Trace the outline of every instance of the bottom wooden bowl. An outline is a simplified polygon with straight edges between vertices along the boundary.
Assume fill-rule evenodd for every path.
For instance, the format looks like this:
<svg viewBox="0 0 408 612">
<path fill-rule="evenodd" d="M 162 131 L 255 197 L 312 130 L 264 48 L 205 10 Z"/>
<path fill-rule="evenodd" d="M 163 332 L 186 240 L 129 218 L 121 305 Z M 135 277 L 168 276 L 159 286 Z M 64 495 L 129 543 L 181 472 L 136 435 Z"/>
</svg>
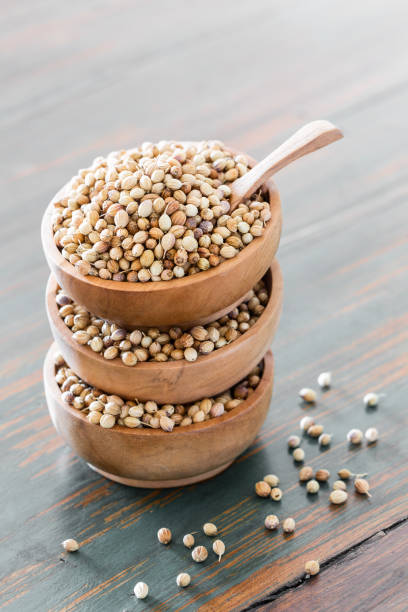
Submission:
<svg viewBox="0 0 408 612">
<path fill-rule="evenodd" d="M 251 396 L 236 408 L 218 418 L 184 427 L 176 427 L 170 434 L 160 430 L 144 429 L 131 429 L 116 425 L 110 430 L 89 423 L 85 415 L 62 401 L 60 390 L 55 380 L 54 356 L 58 348 L 53 344 L 47 354 L 44 365 L 44 382 L 47 404 L 54 425 L 59 433 L 78 455 L 88 463 L 90 467 L 109 479 L 129 486 L 153 488 L 175 487 L 195 483 L 212 477 L 226 469 L 254 440 L 266 417 L 272 395 L 274 366 L 272 352 L 268 352 L 264 359 L 264 369 L 261 381 Z"/>
</svg>

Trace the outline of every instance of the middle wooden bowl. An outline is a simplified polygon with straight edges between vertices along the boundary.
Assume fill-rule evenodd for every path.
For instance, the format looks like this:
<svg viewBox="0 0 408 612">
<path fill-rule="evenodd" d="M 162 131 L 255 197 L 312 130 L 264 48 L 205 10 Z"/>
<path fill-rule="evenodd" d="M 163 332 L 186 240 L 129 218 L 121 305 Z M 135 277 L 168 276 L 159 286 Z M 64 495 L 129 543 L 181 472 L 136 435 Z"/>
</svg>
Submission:
<svg viewBox="0 0 408 612">
<path fill-rule="evenodd" d="M 108 393 L 118 395 L 127 399 L 137 399 L 141 401 L 153 400 L 159 403 L 187 403 L 206 396 L 213 396 L 236 384 L 250 372 L 262 359 L 269 347 L 276 331 L 282 307 L 283 291 L 283 282 L 279 264 L 275 259 L 265 277 L 269 295 L 269 300 L 263 312 L 255 324 L 235 341 L 207 355 L 200 356 L 196 361 L 142 362 L 133 367 L 129 367 L 123 364 L 120 358 L 109 361 L 89 347 L 78 344 L 73 338 L 73 334 L 60 317 L 55 299 L 57 288 L 57 281 L 50 275 L 47 287 L 46 300 L 47 312 L 51 330 L 59 350 L 67 364 L 87 383 Z"/>
</svg>

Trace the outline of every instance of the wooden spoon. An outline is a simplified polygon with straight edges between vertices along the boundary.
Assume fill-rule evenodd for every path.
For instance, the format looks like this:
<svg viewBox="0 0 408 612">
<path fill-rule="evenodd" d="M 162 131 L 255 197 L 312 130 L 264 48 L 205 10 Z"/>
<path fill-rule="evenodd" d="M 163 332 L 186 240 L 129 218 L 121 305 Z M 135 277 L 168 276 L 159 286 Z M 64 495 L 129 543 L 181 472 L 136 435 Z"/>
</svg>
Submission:
<svg viewBox="0 0 408 612">
<path fill-rule="evenodd" d="M 323 120 L 318 120 L 309 123 L 301 128 L 282 144 L 244 175 L 234 181 L 231 185 L 232 190 L 230 212 L 231 212 L 243 201 L 247 199 L 269 178 L 278 171 L 297 159 L 342 138 L 343 136 L 342 132 L 330 122 Z"/>
</svg>

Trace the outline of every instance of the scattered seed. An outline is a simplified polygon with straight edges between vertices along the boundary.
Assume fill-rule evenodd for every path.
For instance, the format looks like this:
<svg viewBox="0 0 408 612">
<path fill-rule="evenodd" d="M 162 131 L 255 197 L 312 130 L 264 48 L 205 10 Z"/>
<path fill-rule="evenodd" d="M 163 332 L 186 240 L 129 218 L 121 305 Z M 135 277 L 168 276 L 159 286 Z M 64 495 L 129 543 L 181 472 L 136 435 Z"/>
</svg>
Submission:
<svg viewBox="0 0 408 612">
<path fill-rule="evenodd" d="M 369 392 L 364 396 L 363 401 L 366 406 L 373 407 L 377 406 L 379 403 L 380 398 L 378 394 L 371 392 Z"/>
<path fill-rule="evenodd" d="M 135 585 L 134 589 L 134 593 L 137 599 L 144 599 L 148 596 L 149 588 L 147 584 L 143 582 L 139 582 Z"/>
<path fill-rule="evenodd" d="M 178 586 L 183 588 L 187 587 L 190 583 L 191 582 L 191 578 L 189 574 L 184 572 L 182 573 L 181 573 L 177 576 L 176 581 Z"/>
<path fill-rule="evenodd" d="M 379 436 L 378 431 L 376 428 L 372 427 L 367 429 L 364 435 L 366 439 L 369 444 L 373 443 L 377 441 Z"/>
<path fill-rule="evenodd" d="M 354 482 L 354 486 L 356 491 L 360 494 L 364 494 L 368 496 L 369 497 L 371 497 L 371 494 L 369 492 L 370 486 L 367 480 L 366 480 L 362 478 L 356 478 Z"/>
<path fill-rule="evenodd" d="M 338 475 L 341 479 L 346 480 L 347 480 L 353 475 L 347 468 L 343 468 L 338 471 Z"/>
<path fill-rule="evenodd" d="M 337 505 L 345 503 L 348 497 L 348 496 L 347 492 L 340 489 L 335 489 L 337 490 L 333 490 L 330 494 L 329 499 L 331 503 Z"/>
<path fill-rule="evenodd" d="M 300 448 L 296 448 L 293 453 L 293 458 L 296 462 L 300 462 L 304 460 L 305 456 L 305 454 L 304 450 Z"/>
<path fill-rule="evenodd" d="M 276 487 L 273 487 L 271 491 L 270 496 L 273 501 L 280 501 L 282 498 L 283 494 L 280 488 Z"/>
<path fill-rule="evenodd" d="M 207 559 L 208 555 L 208 552 L 205 546 L 198 546 L 193 549 L 192 553 L 192 557 L 195 562 L 199 563 L 203 562 Z"/>
<path fill-rule="evenodd" d="M 322 389 L 326 389 L 331 387 L 332 379 L 332 375 L 330 371 L 326 372 L 322 372 L 318 377 L 317 381 L 319 385 Z"/>
<path fill-rule="evenodd" d="M 313 468 L 310 466 L 304 466 L 300 469 L 299 474 L 299 479 L 301 482 L 305 482 L 313 478 Z"/>
<path fill-rule="evenodd" d="M 315 403 L 316 399 L 316 393 L 313 389 L 307 388 L 303 388 L 299 391 L 299 395 L 305 403 Z"/>
<path fill-rule="evenodd" d="M 269 484 L 264 481 L 258 481 L 255 485 L 255 494 L 261 497 L 269 497 L 271 493 L 271 488 Z"/>
<path fill-rule="evenodd" d="M 296 523 L 294 519 L 292 518 L 287 518 L 283 521 L 282 528 L 284 533 L 292 533 L 295 531 Z"/>
<path fill-rule="evenodd" d="M 205 523 L 203 527 L 203 531 L 205 535 L 209 536 L 213 536 L 217 535 L 218 531 L 216 525 L 212 523 Z"/>
<path fill-rule="evenodd" d="M 323 426 L 319 424 L 315 424 L 308 428 L 307 433 L 310 436 L 314 438 L 318 438 L 323 432 Z"/>
<path fill-rule="evenodd" d="M 326 446 L 330 445 L 332 437 L 332 434 L 324 433 L 323 433 L 319 436 L 318 441 L 319 445 L 322 446 Z"/>
<path fill-rule="evenodd" d="M 159 542 L 166 545 L 170 543 L 172 539 L 172 534 L 170 530 L 170 529 L 163 527 L 158 530 L 157 535 Z"/>
<path fill-rule="evenodd" d="M 213 547 L 213 552 L 218 556 L 218 560 L 220 563 L 222 555 L 225 553 L 225 546 L 223 542 L 218 539 L 213 542 L 212 549 Z"/>
<path fill-rule="evenodd" d="M 279 477 L 273 474 L 269 474 L 265 476 L 264 475 L 263 481 L 267 483 L 271 488 L 276 487 L 278 486 L 279 482 Z"/>
<path fill-rule="evenodd" d="M 79 547 L 79 546 L 78 542 L 74 539 L 70 538 L 71 539 L 64 540 L 62 543 L 63 548 L 68 552 L 74 552 L 78 551 Z"/>
<path fill-rule="evenodd" d="M 309 416 L 304 416 L 300 421 L 300 429 L 304 431 L 307 431 L 311 426 L 315 424 L 315 422 L 313 418 Z"/>
<path fill-rule="evenodd" d="M 361 430 L 357 429 L 353 429 L 348 432 L 347 436 L 347 440 L 352 444 L 356 445 L 360 444 L 363 438 L 363 434 Z"/>
<path fill-rule="evenodd" d="M 265 528 L 269 530 L 274 530 L 278 528 L 280 521 L 279 523 L 279 518 L 275 515 L 271 514 L 273 515 L 267 515 L 264 522 Z"/>
<path fill-rule="evenodd" d="M 300 444 L 301 440 L 300 440 L 299 436 L 295 435 L 291 435 L 288 439 L 287 443 L 288 443 L 289 448 L 297 448 Z"/>
<path fill-rule="evenodd" d="M 326 469 L 318 469 L 315 474 L 315 477 L 318 481 L 322 482 L 326 482 L 329 478 L 330 476 L 330 472 Z"/>
<path fill-rule="evenodd" d="M 194 546 L 195 540 L 194 536 L 191 534 L 185 534 L 183 538 L 183 542 L 184 546 L 188 548 L 192 548 Z"/>
<path fill-rule="evenodd" d="M 307 482 L 306 487 L 307 492 L 311 494 L 315 494 L 319 491 L 320 487 L 319 483 L 317 480 L 313 479 Z"/>
<path fill-rule="evenodd" d="M 308 577 L 316 575 L 320 572 L 320 565 L 318 561 L 316 560 L 310 560 L 305 563 L 305 572 L 307 576 Z"/>
<path fill-rule="evenodd" d="M 342 480 L 338 480 L 333 483 L 333 490 L 341 490 L 345 491 L 347 487 L 346 486 L 345 482 Z"/>
</svg>

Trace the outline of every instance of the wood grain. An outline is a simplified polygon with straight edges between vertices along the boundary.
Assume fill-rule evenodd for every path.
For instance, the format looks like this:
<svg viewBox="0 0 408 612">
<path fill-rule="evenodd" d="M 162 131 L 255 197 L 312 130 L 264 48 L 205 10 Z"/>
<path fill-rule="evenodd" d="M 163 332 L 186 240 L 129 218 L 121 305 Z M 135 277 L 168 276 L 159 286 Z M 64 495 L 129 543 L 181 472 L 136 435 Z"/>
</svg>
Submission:
<svg viewBox="0 0 408 612">
<path fill-rule="evenodd" d="M 75 3 L 29 2 L 25 0 L 5 6 L 1 16 L 0 63 L 4 86 L 0 102 L 1 207 L 0 368 L 0 433 L 2 453 L 1 487 L 6 499 L 2 505 L 0 604 L 7 612 L 149 610 L 193 612 L 198 609 L 234 611 L 260 605 L 301 577 L 305 559 L 316 556 L 324 563 L 408 517 L 407 380 L 408 373 L 407 154 L 403 134 L 408 103 L 406 26 L 407 8 L 402 1 L 360 3 L 331 2 L 329 12 L 323 0 L 248 3 L 243 0 L 208 1 L 205 6 L 183 0 L 176 4 L 158 0 L 155 4 L 97 0 Z M 328 118 L 341 128 L 346 137 L 329 151 L 318 152 L 279 173 L 277 184 L 282 197 L 284 224 L 279 256 L 285 282 L 285 306 L 273 349 L 276 362 L 274 400 L 257 441 L 223 475 L 199 485 L 166 491 L 133 490 L 104 480 L 73 455 L 56 434 L 45 409 L 41 367 L 51 337 L 43 304 L 48 272 L 41 250 L 38 225 L 47 203 L 66 180 L 98 154 L 146 140 L 220 138 L 260 159 L 302 124 L 319 116 Z M 322 453 L 313 441 L 303 441 L 308 463 L 335 471 L 340 465 L 368 472 L 373 494 L 371 501 L 351 495 L 347 506 L 333 510 L 327 504 L 328 491 L 323 488 L 315 500 L 307 498 L 285 444 L 285 437 L 298 430 L 298 421 L 306 409 L 298 403 L 297 390 L 304 386 L 315 386 L 318 373 L 332 369 L 334 385 L 310 410 L 334 436 L 332 446 Z M 220 564 L 211 555 L 205 565 L 195 565 L 180 542 L 183 534 L 212 519 L 218 526 L 228 551 Z M 253 483 L 268 472 L 279 473 L 285 497 L 276 506 L 253 496 Z M 350 427 L 377 426 L 381 437 L 376 447 L 349 449 L 344 438 Z M 263 530 L 263 519 L 270 512 L 296 517 L 298 528 L 290 539 Z M 366 412 L 361 399 L 370 389 L 387 394 L 377 410 Z M 156 542 L 156 530 L 165 524 L 174 531 L 174 543 L 166 549 Z M 138 579 L 150 584 L 150 596 L 143 602 L 135 602 L 131 592 Z M 77 555 L 62 555 L 61 540 L 75 536 L 82 544 Z M 342 593 L 343 611 L 363 608 L 364 599 L 353 605 L 346 580 Z M 192 573 L 192 586 L 179 592 L 174 580 L 180 570 Z M 399 582 L 390 601 L 398 611 L 400 597 L 408 598 L 406 582 Z M 372 557 L 378 557 L 386 576 L 386 564 L 373 541 Z M 308 582 L 299 589 L 305 591 L 316 583 Z"/>
</svg>

